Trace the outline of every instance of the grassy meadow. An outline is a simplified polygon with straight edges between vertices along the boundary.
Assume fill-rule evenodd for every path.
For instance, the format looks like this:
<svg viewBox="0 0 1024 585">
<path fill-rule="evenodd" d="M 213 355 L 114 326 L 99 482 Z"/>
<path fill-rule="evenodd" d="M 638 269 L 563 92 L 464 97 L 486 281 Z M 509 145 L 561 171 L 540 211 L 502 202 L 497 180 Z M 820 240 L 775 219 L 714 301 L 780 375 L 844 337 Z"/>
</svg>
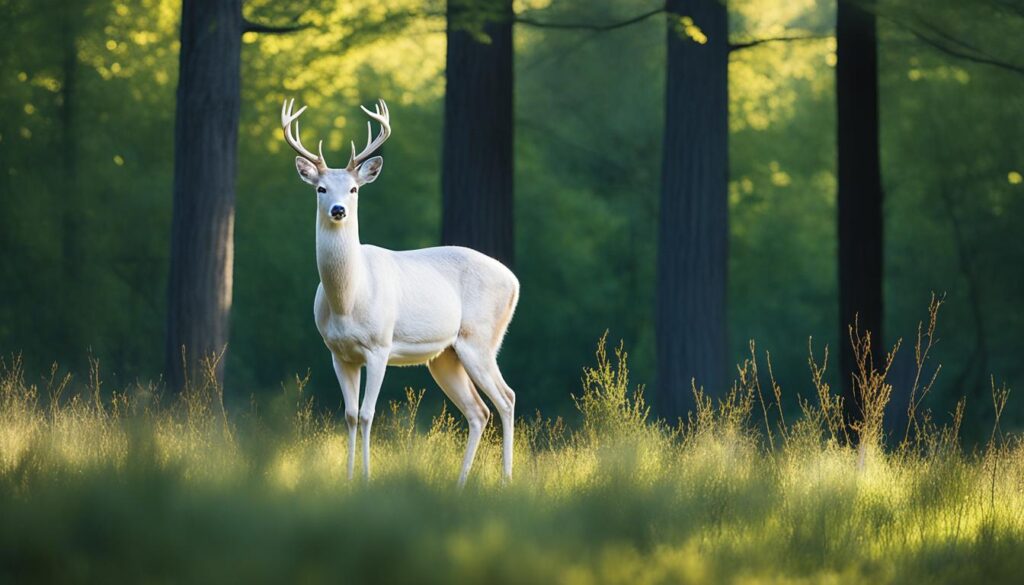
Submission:
<svg viewBox="0 0 1024 585">
<path fill-rule="evenodd" d="M 418 412 L 420 394 L 412 392 L 381 414 L 374 428 L 373 481 L 347 481 L 344 423 L 316 411 L 299 378 L 287 385 L 274 403 L 228 419 L 219 408 L 219 388 L 207 383 L 172 401 L 144 385 L 113 393 L 102 387 L 98 367 L 81 383 L 54 374 L 39 384 L 29 384 L 18 358 L 4 361 L 0 399 L 0 582 L 477 583 L 647 584 L 664 583 L 912 583 L 1018 582 L 1024 569 L 1024 447 L 995 428 L 987 445 L 966 451 L 957 440 L 960 408 L 948 423 L 936 424 L 925 413 L 912 413 L 905 437 L 882 439 L 879 407 L 889 398 L 884 365 L 861 371 L 867 397 L 864 423 L 847 429 L 838 414 L 838 401 L 812 358 L 812 377 L 817 396 L 802 403 L 802 415 L 788 418 L 777 406 L 782 391 L 753 358 L 741 366 L 733 390 L 719 402 L 697 393 L 698 410 L 675 426 L 651 418 L 641 390 L 630 386 L 624 352 L 605 353 L 603 339 L 594 366 L 585 368 L 577 400 L 581 424 L 525 416 L 518 425 L 515 480 L 502 483 L 497 422 L 491 421 L 467 487 L 460 494 L 454 485 L 466 433 L 460 418 Z M 926 330 L 916 350 L 926 357 L 929 337 Z M 993 392 L 997 407 L 1006 403 L 1006 390 Z"/>
</svg>

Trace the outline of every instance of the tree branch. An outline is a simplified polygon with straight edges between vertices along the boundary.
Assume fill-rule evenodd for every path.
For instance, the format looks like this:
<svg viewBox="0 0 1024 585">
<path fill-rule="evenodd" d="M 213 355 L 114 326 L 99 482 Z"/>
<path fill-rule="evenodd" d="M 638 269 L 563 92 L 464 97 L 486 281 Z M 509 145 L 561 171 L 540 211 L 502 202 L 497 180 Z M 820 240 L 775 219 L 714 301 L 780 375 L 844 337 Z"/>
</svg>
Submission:
<svg viewBox="0 0 1024 585">
<path fill-rule="evenodd" d="M 734 43 L 729 45 L 729 51 L 732 52 L 750 48 L 767 43 L 800 41 L 815 40 L 822 40 L 832 38 L 833 35 L 804 35 L 800 36 L 793 36 L 775 37 L 756 39 L 740 43 Z"/>
<path fill-rule="evenodd" d="M 611 23 L 598 24 L 594 23 L 565 23 L 538 21 L 528 17 L 515 15 L 513 23 L 542 28 L 564 30 L 581 30 L 599 32 L 604 32 L 626 27 L 643 21 L 651 17 L 665 12 L 665 8 L 661 7 L 637 15 L 622 21 Z"/>
<path fill-rule="evenodd" d="M 253 22 L 243 18 L 242 33 L 277 34 L 287 34 L 307 29 L 313 26 L 308 23 L 297 24 L 291 25 L 277 26 Z"/>
<path fill-rule="evenodd" d="M 945 38 L 957 46 L 951 46 L 925 33 L 904 21 L 878 13 L 878 17 L 883 18 L 904 31 L 908 32 L 920 41 L 938 51 L 959 59 L 998 68 L 1019 74 L 1024 75 L 1024 66 L 1001 60 L 975 48 L 967 42 L 957 39 L 926 22 L 921 21 L 922 25 L 926 27 L 941 38 Z"/>
<path fill-rule="evenodd" d="M 541 28 L 564 30 L 580 30 L 596 32 L 604 32 L 626 27 L 643 21 L 658 14 L 666 13 L 666 7 L 659 7 L 618 22 L 601 24 L 589 23 L 554 22 L 539 21 L 528 17 L 516 15 L 514 19 L 514 23 Z M 729 52 L 745 49 L 772 42 L 782 42 L 812 40 L 832 39 L 832 35 L 806 35 L 802 36 L 778 37 L 759 39 L 730 45 Z"/>
<path fill-rule="evenodd" d="M 1024 66 L 1020 66 L 1015 64 L 1006 62 L 984 55 L 971 54 L 967 52 L 942 44 L 942 43 L 908 27 L 903 27 L 921 41 L 935 49 L 948 55 L 964 60 L 972 62 L 992 66 L 1019 74 L 1024 75 Z"/>
<path fill-rule="evenodd" d="M 959 45 L 962 50 L 970 51 L 984 56 L 991 57 L 977 47 L 944 31 L 937 26 L 919 17 L 915 20 L 928 34 L 933 35 L 939 39 L 953 44 L 954 45 Z"/>
</svg>

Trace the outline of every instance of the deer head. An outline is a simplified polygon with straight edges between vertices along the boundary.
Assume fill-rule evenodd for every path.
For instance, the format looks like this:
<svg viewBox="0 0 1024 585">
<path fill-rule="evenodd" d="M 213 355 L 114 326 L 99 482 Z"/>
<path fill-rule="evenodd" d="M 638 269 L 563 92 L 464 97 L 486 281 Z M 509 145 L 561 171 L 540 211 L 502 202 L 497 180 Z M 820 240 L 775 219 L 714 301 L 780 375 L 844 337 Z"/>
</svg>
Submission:
<svg viewBox="0 0 1024 585">
<path fill-rule="evenodd" d="M 367 115 L 382 126 L 377 136 L 373 137 L 371 122 L 367 121 L 368 135 L 366 147 L 358 154 L 353 140 L 350 160 L 344 169 L 329 169 L 323 154 L 321 139 L 317 156 L 303 146 L 300 139 L 298 119 L 308 107 L 304 106 L 297 111 L 293 111 L 294 100 L 285 100 L 281 113 L 281 123 L 286 142 L 298 153 L 295 162 L 299 178 L 316 189 L 319 215 L 329 223 L 340 225 L 348 218 L 356 218 L 359 188 L 363 185 L 374 181 L 380 173 L 383 161 L 380 156 L 369 157 L 390 137 L 389 110 L 383 100 L 379 100 L 373 112 L 360 106 Z"/>
</svg>

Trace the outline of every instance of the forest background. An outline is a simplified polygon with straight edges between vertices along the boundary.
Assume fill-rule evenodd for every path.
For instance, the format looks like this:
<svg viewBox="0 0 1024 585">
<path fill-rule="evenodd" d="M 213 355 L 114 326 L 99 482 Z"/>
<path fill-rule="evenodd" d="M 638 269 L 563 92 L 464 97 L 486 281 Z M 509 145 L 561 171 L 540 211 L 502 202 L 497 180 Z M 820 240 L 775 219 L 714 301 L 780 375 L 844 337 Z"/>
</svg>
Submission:
<svg viewBox="0 0 1024 585">
<path fill-rule="evenodd" d="M 82 373 L 91 355 L 99 360 L 108 389 L 158 377 L 164 368 L 181 3 L 173 0 L 1 0 L 0 58 L 0 352 L 22 352 L 28 372 L 48 373 L 51 362 Z M 657 259 L 666 83 L 665 17 L 652 2 L 520 0 L 514 7 L 514 269 L 522 284 L 521 302 L 501 355 L 503 370 L 518 396 L 519 413 L 570 414 L 581 371 L 605 329 L 630 349 L 634 379 L 661 393 L 656 377 Z M 385 171 L 362 196 L 362 241 L 398 250 L 437 245 L 441 236 L 446 37 L 444 5 L 420 0 L 278 3 L 250 0 L 243 11 L 251 22 L 278 23 L 288 32 L 254 31 L 243 34 L 230 336 L 224 375 L 229 406 L 280 391 L 281 380 L 310 371 L 310 388 L 328 410 L 341 404 L 336 380 L 312 319 L 312 298 L 318 280 L 313 251 L 314 195 L 298 181 L 277 118 L 284 98 L 311 105 L 303 120 L 307 135 L 322 138 L 329 158 L 344 159 L 349 139 L 361 140 L 364 117 L 357 107 L 383 97 L 390 104 L 394 134 L 384 150 Z M 933 292 L 947 295 L 933 360 L 944 368 L 927 406 L 944 414 L 967 395 L 967 433 L 991 429 L 990 376 L 1015 388 L 1024 385 L 1024 237 L 1024 55 L 1018 32 L 1024 13 L 1014 2 L 943 2 L 877 2 L 880 153 L 884 199 L 884 346 L 913 338 Z M 821 0 L 729 1 L 728 150 L 727 362 L 743 361 L 751 339 L 770 352 L 774 374 L 795 410 L 797 395 L 812 393 L 807 374 L 808 338 L 816 352 L 846 343 L 838 314 L 836 3 Z M 387 379 L 384 398 L 398 398 L 402 386 L 433 387 L 424 368 L 395 370 Z M 892 371 L 898 389 L 915 373 L 912 351 L 903 351 Z M 1011 401 L 1003 424 L 1024 422 L 1024 403 Z M 680 33 L 699 42 L 702 22 L 691 20 Z"/>
</svg>

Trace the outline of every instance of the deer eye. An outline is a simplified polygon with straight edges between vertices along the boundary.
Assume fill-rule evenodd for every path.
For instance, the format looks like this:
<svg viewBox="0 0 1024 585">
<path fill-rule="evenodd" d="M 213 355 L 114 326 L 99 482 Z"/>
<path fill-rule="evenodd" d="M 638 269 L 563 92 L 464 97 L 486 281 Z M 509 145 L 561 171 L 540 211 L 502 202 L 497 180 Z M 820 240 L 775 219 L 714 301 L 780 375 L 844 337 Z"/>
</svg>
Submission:
<svg viewBox="0 0 1024 585">
<path fill-rule="evenodd" d="M 317 188 L 317 192 L 320 193 L 326 193 L 327 191 L 327 190 L 325 187 L 321 186 L 318 187 Z"/>
<path fill-rule="evenodd" d="M 357 191 L 357 187 L 353 187 L 350 189 L 350 193 L 355 194 Z"/>
</svg>

